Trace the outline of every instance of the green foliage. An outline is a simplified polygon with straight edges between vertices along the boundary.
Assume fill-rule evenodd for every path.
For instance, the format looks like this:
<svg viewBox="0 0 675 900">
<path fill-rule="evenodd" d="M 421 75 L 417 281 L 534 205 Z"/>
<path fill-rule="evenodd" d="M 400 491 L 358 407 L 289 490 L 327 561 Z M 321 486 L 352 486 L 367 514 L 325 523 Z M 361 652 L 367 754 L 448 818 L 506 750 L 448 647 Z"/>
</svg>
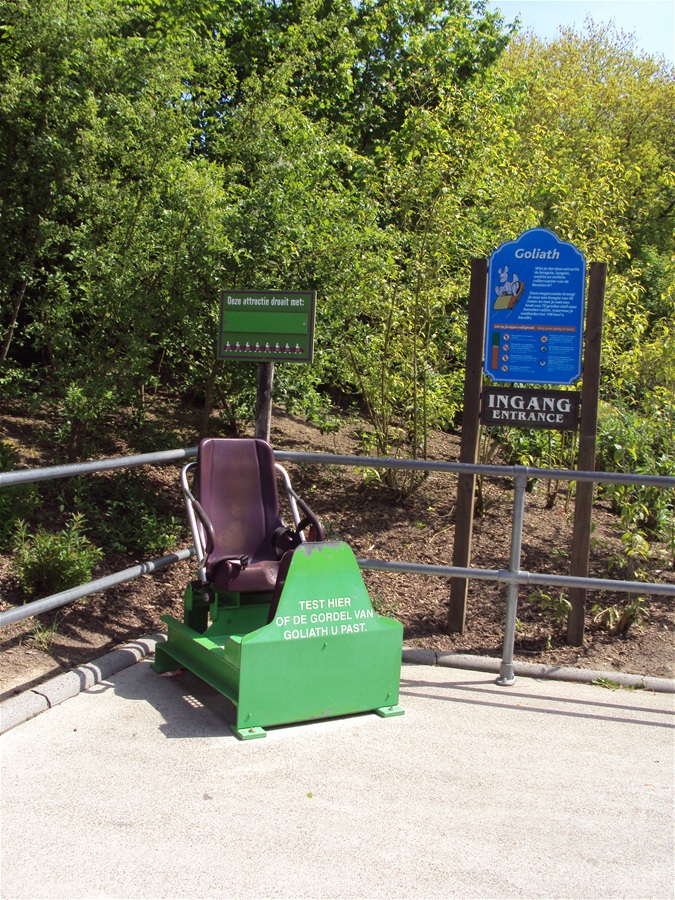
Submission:
<svg viewBox="0 0 675 900">
<path fill-rule="evenodd" d="M 189 76 L 196 89 L 194 67 L 204 62 L 194 42 L 161 46 L 133 31 L 141 26 L 133 5 L 109 0 L 89 3 L 52 0 L 39 4 L 5 4 L 12 40 L 0 48 L 4 90 L 0 102 L 1 240 L 9 249 L 0 266 L 0 306 L 12 314 L 1 321 L 5 352 L 13 340 L 30 349 L 38 365 L 48 358 L 48 386 L 63 397 L 77 384 L 86 404 L 96 407 L 112 391 L 116 401 L 138 402 L 142 386 L 151 380 L 167 326 L 187 319 L 190 307 L 203 306 L 206 289 L 215 300 L 212 282 L 224 241 L 219 210 L 222 199 L 206 160 L 190 159 L 190 142 L 198 135 L 194 107 L 185 88 Z M 77 417 L 71 422 L 70 452 L 78 456 L 85 421 Z"/>
<path fill-rule="evenodd" d="M 12 542 L 16 522 L 20 519 L 28 520 L 32 518 L 39 505 L 39 497 L 36 488 L 29 484 L 0 488 L 0 550 L 8 549 Z M 10 443 L 0 440 L 0 472 L 13 470 L 18 462 L 18 455 Z"/>
<path fill-rule="evenodd" d="M 501 428 L 491 428 L 490 432 L 496 443 L 501 449 L 503 460 L 510 465 L 520 465 L 551 469 L 572 470 L 576 465 L 577 435 L 573 433 L 533 429 Z M 546 485 L 546 508 L 553 508 L 561 487 L 560 483 L 549 479 Z M 563 486 L 568 507 L 573 485 L 568 481 Z M 528 479 L 527 490 L 532 490 L 536 479 Z"/>
<path fill-rule="evenodd" d="M 6 472 L 14 468 L 18 462 L 19 456 L 17 452 L 9 442 L 5 441 L 0 441 L 0 471 Z"/>
<path fill-rule="evenodd" d="M 571 609 L 571 603 L 565 596 L 563 592 L 556 594 L 549 594 L 539 589 L 529 594 L 529 600 L 543 615 L 552 619 L 557 625 L 561 625 L 566 621 Z"/>
<path fill-rule="evenodd" d="M 563 592 L 553 593 L 548 593 L 541 589 L 537 589 L 528 595 L 528 599 L 536 612 L 546 632 L 546 638 L 545 649 L 551 649 L 554 632 L 562 632 L 572 607 L 570 602 L 565 596 Z"/>
<path fill-rule="evenodd" d="M 602 404 L 600 408 L 596 467 L 606 471 L 639 473 L 675 476 L 675 457 L 673 453 L 672 408 L 663 414 L 647 416 L 636 410 Z M 625 531 L 640 529 L 657 538 L 664 538 L 671 531 L 675 509 L 675 499 L 672 492 L 649 486 L 603 485 L 602 493 L 611 499 L 613 507 L 620 515 Z"/>
<path fill-rule="evenodd" d="M 609 678 L 601 677 L 591 682 L 595 685 L 603 687 L 610 690 L 621 690 L 621 685 Z"/>
<path fill-rule="evenodd" d="M 630 581 L 646 579 L 646 573 L 642 564 L 651 557 L 650 545 L 639 531 L 629 531 L 623 533 L 621 540 L 621 551 L 609 558 L 608 569 L 619 568 L 623 577 Z"/>
<path fill-rule="evenodd" d="M 62 421 L 54 436 L 57 445 L 65 447 L 68 462 L 73 463 L 87 454 L 87 441 L 93 429 L 104 424 L 105 416 L 113 411 L 115 402 L 115 393 L 106 387 L 105 382 L 87 380 L 84 384 L 71 383 L 67 386 L 60 410 Z"/>
<path fill-rule="evenodd" d="M 111 478 L 88 479 L 86 484 L 79 487 L 74 503 L 86 516 L 96 541 L 108 552 L 132 554 L 141 559 L 158 556 L 169 550 L 174 549 L 185 530 L 183 517 L 179 518 L 172 503 L 173 497 L 166 497 L 153 481 L 148 478 L 146 473 L 131 470 L 123 473 L 117 473 Z"/>
<path fill-rule="evenodd" d="M 598 604 L 592 605 L 591 610 L 594 623 L 616 634 L 626 635 L 630 629 L 634 627 L 638 629 L 648 617 L 644 598 L 638 597 L 629 600 L 623 607 L 615 605 L 607 607 L 602 607 Z"/>
<path fill-rule="evenodd" d="M 507 465 L 515 465 L 558 468 L 568 468 L 568 465 L 561 465 L 569 462 L 569 455 L 564 456 L 565 443 L 564 438 L 564 432 L 557 432 L 551 436 L 548 431 L 536 429 L 496 428 L 492 430 L 494 437 L 501 447 L 504 460 Z"/>
<path fill-rule="evenodd" d="M 17 576 L 22 589 L 30 596 L 43 596 L 59 592 L 91 580 L 92 570 L 101 558 L 102 552 L 90 542 L 83 532 L 84 520 L 83 515 L 75 514 L 68 525 L 60 533 L 51 533 L 41 526 L 31 535 L 25 522 L 18 521 L 15 529 L 14 556 Z"/>
<path fill-rule="evenodd" d="M 539 224 L 552 228 L 559 236 L 577 243 L 592 259 L 605 259 L 623 265 L 643 245 L 672 249 L 672 221 L 668 221 L 675 185 L 670 164 L 675 136 L 672 121 L 661 112 L 673 104 L 675 85 L 673 74 L 655 59 L 636 55 L 633 41 L 611 27 L 589 24 L 581 35 L 568 30 L 547 46 L 527 36 L 513 41 L 502 61 L 507 78 L 526 87 L 527 97 L 515 111 L 514 126 L 518 130 L 521 180 L 516 189 L 525 191 L 517 198 L 538 210 Z"/>
<path fill-rule="evenodd" d="M 50 652 L 52 645 L 57 633 L 60 618 L 57 613 L 50 625 L 45 624 L 38 618 L 33 618 L 33 631 L 31 637 L 31 642 L 36 649 L 46 653 Z"/>
<path fill-rule="evenodd" d="M 395 618 L 398 611 L 398 604 L 390 599 L 383 596 L 376 592 L 371 592 L 371 599 L 373 608 L 376 614 L 391 618 Z"/>
<path fill-rule="evenodd" d="M 219 290 L 226 288 L 316 289 L 318 297 L 315 364 L 277 367 L 274 400 L 331 428 L 330 395 L 350 397 L 367 413 L 377 454 L 425 457 L 429 429 L 455 427 L 461 406 L 470 258 L 488 256 L 496 246 L 532 226 L 546 226 L 609 266 L 603 348 L 603 400 L 647 435 L 634 463 L 666 473 L 662 435 L 673 429 L 675 400 L 675 260 L 673 252 L 675 125 L 675 76 L 662 62 L 637 54 L 633 43 L 610 26 L 563 32 L 550 44 L 512 35 L 498 15 L 469 0 L 364 0 L 249 2 L 154 0 L 0 0 L 3 24 L 0 36 L 0 232 L 0 392 L 58 399 L 63 417 L 54 438 L 70 461 L 87 455 L 113 408 L 130 407 L 139 441 L 157 389 L 198 397 L 203 409 L 198 428 L 240 433 L 251 423 L 254 405 L 254 367 L 214 362 Z M 510 460 L 567 468 L 574 449 L 555 437 L 514 432 L 504 438 Z M 664 532 L 672 518 L 672 504 L 648 495 L 616 497 L 619 506 L 646 505 L 647 529 Z M 612 426 L 599 454 L 609 461 L 620 444 L 629 465 L 631 443 Z M 416 488 L 417 478 L 389 471 L 381 480 L 403 495 Z"/>
</svg>

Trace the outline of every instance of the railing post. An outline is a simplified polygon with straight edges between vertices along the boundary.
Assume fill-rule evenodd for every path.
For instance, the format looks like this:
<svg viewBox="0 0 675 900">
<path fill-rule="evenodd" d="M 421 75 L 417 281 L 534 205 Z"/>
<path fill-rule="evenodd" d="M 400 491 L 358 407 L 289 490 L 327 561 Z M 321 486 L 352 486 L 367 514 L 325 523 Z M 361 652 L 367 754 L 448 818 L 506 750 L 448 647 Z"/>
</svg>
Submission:
<svg viewBox="0 0 675 900">
<path fill-rule="evenodd" d="M 507 596 L 506 615 L 502 659 L 499 676 L 496 680 L 497 684 L 505 686 L 513 685 L 515 681 L 513 657 L 514 653 L 515 632 L 518 596 L 518 584 L 514 577 L 520 573 L 525 499 L 528 467 L 514 466 L 514 500 L 509 570 L 510 579 L 507 586 Z"/>
</svg>

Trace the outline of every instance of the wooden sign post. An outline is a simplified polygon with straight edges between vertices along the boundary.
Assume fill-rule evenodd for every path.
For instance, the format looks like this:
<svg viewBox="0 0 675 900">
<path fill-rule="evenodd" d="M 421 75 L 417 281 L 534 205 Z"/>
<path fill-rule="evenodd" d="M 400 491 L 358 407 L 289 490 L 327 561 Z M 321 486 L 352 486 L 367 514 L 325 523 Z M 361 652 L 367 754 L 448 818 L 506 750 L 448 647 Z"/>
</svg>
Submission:
<svg viewBox="0 0 675 900">
<path fill-rule="evenodd" d="M 270 442 L 274 371 L 275 365 L 274 361 L 258 363 L 256 404 L 255 409 L 255 437 Z"/>
<path fill-rule="evenodd" d="M 594 471 L 595 467 L 601 351 L 604 299 L 607 268 L 607 263 L 593 262 L 590 266 L 590 274 L 586 321 L 578 460 L 577 467 L 579 471 Z M 578 482 L 576 486 L 571 565 L 571 576 L 587 577 L 589 568 L 591 526 L 594 486 L 593 482 Z M 586 588 L 573 588 L 570 592 L 571 611 L 568 618 L 566 639 L 568 644 L 579 646 L 583 645 L 585 620 Z"/>
<path fill-rule="evenodd" d="M 474 259 L 471 263 L 471 272 L 464 393 L 464 404 L 459 462 L 473 464 L 477 463 L 480 431 L 479 420 L 481 393 L 483 377 L 483 340 L 485 328 L 486 296 L 488 263 L 487 259 Z M 464 568 L 469 567 L 471 552 L 476 475 L 463 473 L 458 476 L 454 542 L 452 566 Z M 456 577 L 451 579 L 451 589 L 448 619 L 448 632 L 463 634 L 465 629 L 468 583 L 466 578 Z"/>
</svg>

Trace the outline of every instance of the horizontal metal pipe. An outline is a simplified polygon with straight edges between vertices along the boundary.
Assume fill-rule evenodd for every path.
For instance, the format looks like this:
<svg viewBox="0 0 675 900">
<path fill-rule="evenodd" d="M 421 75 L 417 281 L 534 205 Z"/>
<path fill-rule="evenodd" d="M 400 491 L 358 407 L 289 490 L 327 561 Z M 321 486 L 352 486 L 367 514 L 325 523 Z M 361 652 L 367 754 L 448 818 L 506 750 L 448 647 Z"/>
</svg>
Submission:
<svg viewBox="0 0 675 900">
<path fill-rule="evenodd" d="M 655 594 L 675 597 L 675 585 L 620 581 L 526 572 L 511 573 L 508 569 L 499 570 L 470 568 L 413 563 L 363 559 L 356 560 L 360 568 L 366 570 L 396 572 L 404 574 L 419 574 L 445 578 L 462 577 L 480 580 L 531 585 L 554 585 L 564 587 L 582 587 L 592 590 L 614 590 L 622 592 Z M 54 595 L 0 612 L 0 628 L 59 607 L 80 598 L 154 572 L 194 556 L 196 551 L 191 547 L 155 560 L 149 561 Z"/>
<path fill-rule="evenodd" d="M 517 466 L 503 466 L 406 459 L 354 456 L 288 451 L 274 451 L 275 458 L 280 461 L 304 462 L 321 465 L 341 465 L 346 466 L 443 472 L 457 474 L 466 473 L 512 479 L 517 471 L 524 473 L 527 479 L 546 479 L 568 481 L 584 481 L 658 487 L 664 489 L 675 488 L 675 477 L 601 472 L 586 472 Z M 125 457 L 0 473 L 0 487 L 18 484 L 72 477 L 103 471 L 180 461 L 196 457 L 198 448 L 194 447 Z"/>
<path fill-rule="evenodd" d="M 605 590 L 632 593 L 670 596 L 675 598 L 675 584 L 637 582 L 574 576 L 568 576 L 539 573 L 520 572 L 518 576 L 520 583 L 532 585 L 551 585 L 569 588 L 578 587 L 593 590 Z"/>
<path fill-rule="evenodd" d="M 5 627 L 13 623 L 57 608 L 94 593 L 135 579 L 143 575 L 155 572 L 181 561 L 186 560 L 195 555 L 194 546 L 165 556 L 161 558 L 145 562 L 99 579 L 35 601 L 0 612 L 0 628 Z"/>
<path fill-rule="evenodd" d="M 486 580 L 499 581 L 501 572 L 497 570 L 488 570 L 437 565 L 366 559 L 358 558 L 357 563 L 361 569 L 397 572 L 405 574 L 418 574 L 449 578 L 458 577 L 473 578 L 477 580 Z"/>
<path fill-rule="evenodd" d="M 615 590 L 621 592 L 655 594 L 675 597 L 675 585 L 659 583 L 653 583 L 534 573 L 523 571 L 513 573 L 507 569 L 499 570 L 470 568 L 378 560 L 356 559 L 361 569 L 397 572 L 405 574 L 419 574 L 446 578 L 459 577 L 481 580 L 528 585 L 554 585 L 567 588 L 580 587 L 592 590 Z"/>
<path fill-rule="evenodd" d="M 623 473 L 583 472 L 515 466 L 490 466 L 445 462 L 284 451 L 275 451 L 276 460 L 362 467 L 394 468 L 455 473 L 469 472 L 505 478 L 547 478 L 566 481 L 586 481 L 621 484 L 651 485 L 665 489 L 675 486 L 675 478 L 668 476 L 631 475 Z M 512 584 L 547 585 L 675 596 L 675 585 L 628 582 L 506 570 L 488 570 L 423 564 L 361 559 L 358 565 L 366 569 L 446 577 L 461 577 Z M 80 463 L 0 473 L 0 487 L 84 475 L 98 472 L 185 460 L 197 456 L 197 447 Z M 194 547 L 156 560 L 149 561 L 79 587 L 0 613 L 0 627 L 59 607 L 82 597 L 158 570 L 195 554 Z"/>
<path fill-rule="evenodd" d="M 0 488 L 21 483 L 28 483 L 80 476 L 97 472 L 179 461 L 196 456 L 196 448 L 180 449 L 145 454 L 80 463 L 60 465 L 35 469 L 19 470 L 0 473 Z"/>
<path fill-rule="evenodd" d="M 324 465 L 328 464 L 359 467 L 403 469 L 452 473 L 467 473 L 513 479 L 517 471 L 525 474 L 526 479 L 544 479 L 568 481 L 586 481 L 619 484 L 648 485 L 663 488 L 675 488 L 675 477 L 669 476 L 640 475 L 623 473 L 587 472 L 572 470 L 543 469 L 526 466 L 504 466 L 390 458 L 353 456 L 287 451 L 275 451 L 275 458 L 281 461 L 303 462 Z"/>
</svg>

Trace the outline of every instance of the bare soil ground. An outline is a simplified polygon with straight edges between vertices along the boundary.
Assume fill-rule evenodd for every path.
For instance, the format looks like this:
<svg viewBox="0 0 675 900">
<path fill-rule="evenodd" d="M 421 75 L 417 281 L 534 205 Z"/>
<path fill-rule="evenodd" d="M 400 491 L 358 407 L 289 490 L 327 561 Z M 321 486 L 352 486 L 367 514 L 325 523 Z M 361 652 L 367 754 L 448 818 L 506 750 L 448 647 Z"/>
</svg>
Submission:
<svg viewBox="0 0 675 900">
<path fill-rule="evenodd" d="M 161 614 L 180 614 L 184 586 L 193 576 L 193 564 L 188 562 L 75 602 L 56 611 L 9 626 L 0 633 L 0 699 L 16 693 L 90 660 L 138 636 L 162 630 Z M 401 501 L 370 472 L 334 465 L 288 464 L 294 485 L 324 521 L 329 537 L 347 540 L 358 557 L 450 565 L 452 558 L 456 477 L 432 473 L 409 499 Z M 520 660 L 656 676 L 675 677 L 675 606 L 669 598 L 644 597 L 644 614 L 620 635 L 612 623 L 632 599 L 617 592 L 589 594 L 585 647 L 566 646 L 560 590 L 554 588 L 520 592 L 515 657 Z M 447 634 L 449 579 L 366 571 L 364 576 L 377 611 L 397 617 L 404 625 L 406 646 L 501 657 L 505 610 L 505 586 L 473 580 L 469 588 L 467 626 L 464 635 Z M 536 483 L 526 499 L 522 570 L 569 574 L 573 505 L 562 491 L 549 509 L 546 483 Z M 493 569 L 508 567 L 512 497 L 512 483 L 502 478 L 483 484 L 485 512 L 475 521 L 472 566 Z M 275 408 L 271 440 L 276 449 L 362 455 L 360 436 L 363 424 L 347 420 L 337 433 L 328 434 Z M 50 415 L 15 408 L 2 415 L 0 436 L 20 452 L 20 467 L 44 466 L 54 461 Z M 157 449 L 153 426 L 164 447 L 195 446 L 197 412 L 184 410 L 174 416 L 168 436 L 166 414 L 154 421 L 151 415 L 141 443 L 119 440 L 119 426 L 98 441 L 97 458 Z M 627 577 L 622 565 L 620 523 L 606 503 L 595 502 L 591 574 L 600 577 Z M 176 465 L 146 468 L 146 476 L 184 520 Z M 673 559 L 664 545 L 653 544 L 643 568 L 648 581 L 675 583 Z M 10 554 L 0 554 L 0 610 L 23 602 Z M 459 453 L 459 436 L 437 432 L 430 439 L 429 458 L 456 461 Z M 94 572 L 95 577 L 126 568 L 141 560 L 122 554 L 108 555 Z M 44 506 L 45 525 L 59 516 L 55 495 Z M 181 547 L 191 543 L 186 529 Z M 219 421 L 214 419 L 212 433 L 218 433 Z"/>
</svg>

